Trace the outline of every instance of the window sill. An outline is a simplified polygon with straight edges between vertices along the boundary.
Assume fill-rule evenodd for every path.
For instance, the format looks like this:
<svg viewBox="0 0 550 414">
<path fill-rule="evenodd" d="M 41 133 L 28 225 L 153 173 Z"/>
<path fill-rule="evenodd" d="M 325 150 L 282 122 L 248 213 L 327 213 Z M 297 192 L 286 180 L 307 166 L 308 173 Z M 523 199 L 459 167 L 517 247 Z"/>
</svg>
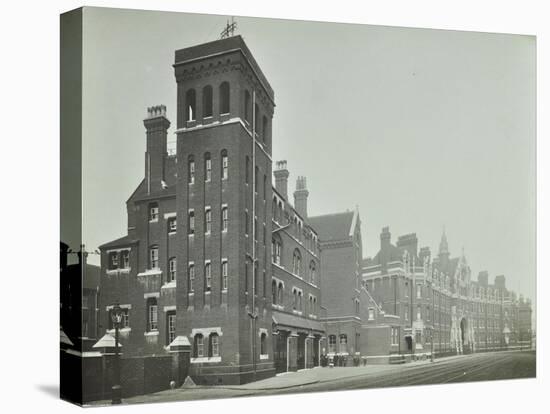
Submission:
<svg viewBox="0 0 550 414">
<path fill-rule="evenodd" d="M 157 219 L 153 219 L 155 220 L 149 220 L 149 223 L 156 223 L 160 220 Z"/>
<path fill-rule="evenodd" d="M 153 330 L 153 331 L 146 332 L 145 331 L 144 336 L 157 336 L 159 335 L 159 331 L 157 330 Z"/>
<path fill-rule="evenodd" d="M 221 356 L 216 356 L 218 357 L 201 357 L 191 358 L 190 361 L 192 363 L 214 363 L 221 362 Z"/>
<path fill-rule="evenodd" d="M 262 360 L 267 360 L 269 359 L 269 355 L 267 354 L 260 354 L 260 355 L 259 359 Z"/>
<path fill-rule="evenodd" d="M 131 332 L 131 328 L 130 327 L 126 327 L 124 328 L 120 328 L 119 331 L 120 334 L 123 334 Z M 106 333 L 112 334 L 110 335 L 115 335 L 115 329 L 108 329 L 107 328 Z"/>
<path fill-rule="evenodd" d="M 175 235 L 176 233 L 176 231 L 172 231 L 168 232 L 169 237 L 171 235 Z"/>
<path fill-rule="evenodd" d="M 175 288 L 176 286 L 176 280 L 169 282 L 162 285 L 161 289 L 166 289 Z"/>
</svg>

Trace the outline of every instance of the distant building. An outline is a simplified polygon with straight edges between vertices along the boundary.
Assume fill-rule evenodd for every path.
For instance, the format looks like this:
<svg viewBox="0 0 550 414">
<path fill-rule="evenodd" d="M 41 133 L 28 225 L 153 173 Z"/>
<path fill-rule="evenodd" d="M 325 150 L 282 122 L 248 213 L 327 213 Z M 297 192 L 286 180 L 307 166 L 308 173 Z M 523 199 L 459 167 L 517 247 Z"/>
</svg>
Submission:
<svg viewBox="0 0 550 414">
<path fill-rule="evenodd" d="M 445 232 L 442 237 L 437 257 L 432 258 L 428 247 L 418 249 L 418 242 L 415 233 L 399 237 L 396 245 L 391 244 L 391 235 L 387 227 L 382 229 L 380 250 L 373 259 L 367 259 L 363 268 L 363 280 L 386 321 L 387 329 L 381 331 L 379 318 L 367 328 L 367 353 L 391 359 L 392 355 L 418 355 L 460 353 L 466 353 L 511 348 L 519 345 L 520 328 L 518 322 L 518 310 L 520 305 L 514 293 L 506 289 L 504 276 L 497 276 L 493 285 L 488 284 L 488 272 L 480 272 L 477 282 L 471 279 L 471 271 L 464 254 L 451 259 Z M 524 323 L 523 332 L 530 331 L 530 303 L 524 302 L 523 319 Z"/>
</svg>

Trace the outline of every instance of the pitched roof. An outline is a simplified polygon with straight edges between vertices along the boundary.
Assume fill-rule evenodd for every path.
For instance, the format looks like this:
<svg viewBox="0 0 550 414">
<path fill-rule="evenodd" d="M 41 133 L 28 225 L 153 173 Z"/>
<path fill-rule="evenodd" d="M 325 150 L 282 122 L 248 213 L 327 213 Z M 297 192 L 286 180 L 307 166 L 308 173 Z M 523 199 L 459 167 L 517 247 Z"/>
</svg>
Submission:
<svg viewBox="0 0 550 414">
<path fill-rule="evenodd" d="M 309 217 L 308 220 L 309 224 L 317 231 L 320 241 L 332 241 L 345 240 L 349 239 L 355 213 L 354 211 L 337 213 L 313 217 Z"/>
<path fill-rule="evenodd" d="M 101 249 L 106 249 L 110 248 L 128 246 L 128 245 L 137 243 L 137 240 L 132 239 L 127 235 L 122 237 L 106 243 L 98 247 Z"/>
</svg>

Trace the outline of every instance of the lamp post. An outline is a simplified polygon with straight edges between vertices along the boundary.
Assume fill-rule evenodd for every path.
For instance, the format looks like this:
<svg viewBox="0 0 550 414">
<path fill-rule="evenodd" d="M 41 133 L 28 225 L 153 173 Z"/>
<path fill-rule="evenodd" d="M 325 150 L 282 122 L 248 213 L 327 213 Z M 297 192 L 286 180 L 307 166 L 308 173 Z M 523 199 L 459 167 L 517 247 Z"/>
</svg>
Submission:
<svg viewBox="0 0 550 414">
<path fill-rule="evenodd" d="M 114 370 L 114 374 L 112 390 L 112 399 L 111 404 L 113 405 L 121 403 L 121 393 L 122 389 L 120 383 L 120 367 L 119 344 L 119 330 L 122 320 L 122 310 L 117 300 L 113 306 L 111 314 L 112 321 L 115 331 L 115 349 Z"/>
</svg>

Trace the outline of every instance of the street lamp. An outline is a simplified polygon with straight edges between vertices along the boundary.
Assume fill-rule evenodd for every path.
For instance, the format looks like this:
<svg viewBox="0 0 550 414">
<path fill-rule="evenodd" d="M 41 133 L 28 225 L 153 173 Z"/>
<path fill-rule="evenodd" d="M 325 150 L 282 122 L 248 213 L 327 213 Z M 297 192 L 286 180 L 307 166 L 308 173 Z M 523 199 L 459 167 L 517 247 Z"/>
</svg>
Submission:
<svg viewBox="0 0 550 414">
<path fill-rule="evenodd" d="M 120 367 L 119 344 L 119 330 L 122 320 L 123 314 L 122 309 L 117 301 L 113 306 L 111 313 L 111 317 L 112 321 L 115 331 L 115 349 L 114 370 L 114 374 L 112 390 L 112 399 L 111 404 L 115 405 L 121 403 L 121 394 L 122 388 L 120 384 Z"/>
</svg>

